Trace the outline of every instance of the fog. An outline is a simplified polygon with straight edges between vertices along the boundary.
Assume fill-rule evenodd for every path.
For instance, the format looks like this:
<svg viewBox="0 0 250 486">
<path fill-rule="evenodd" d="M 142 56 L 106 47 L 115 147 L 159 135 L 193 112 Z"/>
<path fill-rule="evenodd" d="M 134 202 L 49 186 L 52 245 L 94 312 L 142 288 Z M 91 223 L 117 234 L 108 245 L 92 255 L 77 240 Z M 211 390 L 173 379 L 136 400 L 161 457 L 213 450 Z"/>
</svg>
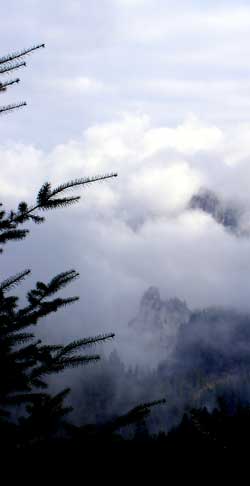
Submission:
<svg viewBox="0 0 250 486">
<path fill-rule="evenodd" d="M 127 361 L 138 354 L 137 345 L 131 341 L 127 324 L 134 316 L 143 292 L 152 285 L 158 286 L 163 298 L 177 297 L 186 301 L 191 309 L 213 306 L 224 306 L 249 312 L 249 240 L 232 235 L 210 215 L 196 209 L 189 209 L 190 198 L 204 186 L 242 208 L 245 228 L 250 208 L 248 185 L 249 164 L 246 152 L 242 153 L 242 136 L 246 140 L 249 127 L 242 126 L 241 137 L 236 129 L 233 146 L 231 129 L 223 130 L 192 117 L 174 128 L 153 126 L 148 116 L 127 115 L 111 123 L 100 124 L 87 129 L 80 139 L 57 146 L 51 151 L 42 151 L 30 146 L 5 144 L 0 147 L 3 168 L 1 174 L 2 196 L 7 205 L 14 207 L 22 198 L 32 203 L 41 184 L 48 179 L 55 184 L 73 178 L 117 171 L 119 178 L 77 190 L 83 197 L 76 207 L 46 214 L 47 221 L 43 226 L 31 227 L 31 235 L 23 242 L 10 244 L 4 254 L 2 269 L 4 277 L 26 268 L 32 268 L 32 276 L 25 284 L 27 289 L 37 279 L 45 281 L 58 272 L 73 268 L 80 272 L 80 278 L 66 293 L 81 296 L 80 302 L 43 325 L 44 337 L 61 340 L 108 331 L 116 332 L 115 346 L 120 350 Z"/>
<path fill-rule="evenodd" d="M 56 184 L 75 178 L 117 172 L 118 178 L 89 186 L 75 192 L 83 197 L 76 207 L 46 213 L 45 225 L 30 227 L 31 232 L 25 241 L 9 244 L 2 258 L 2 279 L 30 267 L 32 274 L 19 290 L 22 300 L 26 291 L 38 280 L 47 280 L 59 272 L 74 269 L 80 272 L 80 278 L 65 291 L 65 295 L 80 295 L 80 302 L 42 323 L 36 332 L 48 341 L 62 342 L 103 332 L 115 332 L 115 340 L 96 348 L 104 355 L 105 361 L 115 348 L 127 372 L 130 365 L 141 364 L 151 377 L 164 357 L 157 348 L 145 349 L 144 335 L 133 334 L 127 323 L 136 316 L 141 297 L 150 286 L 157 286 L 164 300 L 176 297 L 186 302 L 190 311 L 213 307 L 233 309 L 237 312 L 249 313 L 250 231 L 250 168 L 249 75 L 246 61 L 249 48 L 250 8 L 242 1 L 237 6 L 232 2 L 180 2 L 178 7 L 162 0 L 112 0 L 84 2 L 63 2 L 59 10 L 45 0 L 41 6 L 36 2 L 26 1 L 17 25 L 3 25 L 3 48 L 27 46 L 38 34 L 49 49 L 31 60 L 32 74 L 23 73 L 24 91 L 9 90 L 4 102 L 11 102 L 20 96 L 28 99 L 28 110 L 1 119 L 0 176 L 1 200 L 7 208 L 15 208 L 22 199 L 32 204 L 41 185 L 46 181 Z M 221 211 L 219 215 L 189 203 L 204 190 L 216 196 Z M 234 230 L 223 223 L 226 209 L 235 209 L 238 218 Z M 221 342 L 222 348 L 228 342 L 224 323 L 220 329 L 225 329 Z M 202 338 L 207 339 L 206 326 L 201 332 Z M 80 372 L 70 376 L 71 381 L 77 380 Z"/>
</svg>

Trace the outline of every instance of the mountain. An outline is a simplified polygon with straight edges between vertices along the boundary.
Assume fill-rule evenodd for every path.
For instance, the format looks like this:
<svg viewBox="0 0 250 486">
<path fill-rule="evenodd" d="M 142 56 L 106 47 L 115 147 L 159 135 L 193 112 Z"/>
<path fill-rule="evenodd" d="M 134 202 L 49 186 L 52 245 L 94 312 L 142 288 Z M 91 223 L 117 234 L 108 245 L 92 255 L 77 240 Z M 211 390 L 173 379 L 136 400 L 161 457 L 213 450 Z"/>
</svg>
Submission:
<svg viewBox="0 0 250 486">
<path fill-rule="evenodd" d="M 206 309 L 190 310 L 185 302 L 177 298 L 162 299 L 158 288 L 150 287 L 142 296 L 137 314 L 129 323 L 129 328 L 133 331 L 137 345 L 138 357 L 143 349 L 147 351 L 145 357 L 149 358 L 151 350 L 157 364 L 165 362 L 164 367 L 169 370 L 173 367 L 175 372 L 191 372 L 198 369 L 204 374 L 217 373 L 239 372 L 240 367 L 250 369 L 250 315 L 233 309 L 227 309 L 216 307 L 210 307 Z"/>
<path fill-rule="evenodd" d="M 241 212 L 239 208 L 229 203 L 222 201 L 214 192 L 207 189 L 202 189 L 198 194 L 194 194 L 191 199 L 189 203 L 189 209 L 197 209 L 202 211 L 210 215 L 215 221 L 233 234 L 238 235 L 242 233 L 241 228 Z"/>
<path fill-rule="evenodd" d="M 196 311 L 192 313 L 188 325 L 180 327 L 176 343 L 175 353 L 176 365 L 180 368 L 187 370 L 190 369 L 199 369 L 206 374 L 213 373 L 228 373 L 235 372 L 240 373 L 242 369 L 250 369 L 250 315 L 230 309 L 210 308 Z"/>
<path fill-rule="evenodd" d="M 250 404 L 250 315 L 236 310 L 212 307 L 190 311 L 185 302 L 177 298 L 162 299 L 157 287 L 150 287 L 142 296 L 137 314 L 129 323 L 129 353 L 132 346 L 135 351 L 135 362 L 123 362 L 120 344 L 117 352 L 113 351 L 108 358 L 103 356 L 98 366 L 89 368 L 85 373 L 80 375 L 80 380 L 75 389 L 72 403 L 77 411 L 76 423 L 102 423 L 122 414 L 139 404 L 165 397 L 168 405 L 154 408 L 147 422 L 150 432 L 155 433 L 163 429 L 168 430 L 179 423 L 184 412 L 194 407 L 207 407 L 211 410 L 218 405 L 218 400 L 223 397 L 231 404 L 245 403 Z"/>
<path fill-rule="evenodd" d="M 129 323 L 129 327 L 135 332 L 141 336 L 147 348 L 148 347 L 163 348 L 168 352 L 172 351 L 174 348 L 179 330 L 181 326 L 187 324 L 190 318 L 191 313 L 186 304 L 186 303 L 177 298 L 172 298 L 164 300 L 161 299 L 158 288 L 154 287 L 150 287 L 144 294 L 142 297 L 137 315 Z"/>
</svg>

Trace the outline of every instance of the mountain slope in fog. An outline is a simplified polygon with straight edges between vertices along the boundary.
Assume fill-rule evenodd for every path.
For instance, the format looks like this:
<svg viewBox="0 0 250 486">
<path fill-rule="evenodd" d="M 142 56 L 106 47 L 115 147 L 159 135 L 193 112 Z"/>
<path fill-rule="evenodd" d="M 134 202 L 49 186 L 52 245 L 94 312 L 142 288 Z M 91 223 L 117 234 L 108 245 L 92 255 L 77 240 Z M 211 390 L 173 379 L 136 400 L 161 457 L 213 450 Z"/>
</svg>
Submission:
<svg viewBox="0 0 250 486">
<path fill-rule="evenodd" d="M 195 369 L 199 368 L 204 374 L 241 371 L 244 367 L 250 368 L 250 315 L 231 310 L 214 308 L 209 308 L 193 312 L 192 311 L 188 326 L 182 326 L 179 330 L 174 354 L 175 358 L 175 366 L 186 372 L 191 369 Z"/>
<path fill-rule="evenodd" d="M 162 300 L 158 288 L 150 287 L 142 297 L 136 317 L 130 321 L 131 343 L 135 338 L 144 345 L 145 366 L 131 367 L 123 364 L 120 358 L 119 348 L 107 358 L 103 357 L 100 363 L 82 375 L 74 393 L 74 404 L 78 413 L 76 420 L 101 422 L 125 412 L 140 403 L 163 398 L 167 399 L 166 406 L 154 409 L 148 421 L 150 431 L 168 430 L 179 422 L 185 410 L 191 407 L 216 406 L 218 397 L 223 396 L 235 397 L 243 403 L 250 403 L 250 315 L 239 312 L 232 309 L 213 308 L 191 311 L 184 302 L 177 298 Z M 150 350 L 158 357 L 158 362 L 154 368 L 147 367 Z M 143 351 L 138 349 L 138 355 Z"/>
<path fill-rule="evenodd" d="M 185 325 L 190 319 L 191 313 L 186 304 L 186 303 L 177 298 L 162 300 L 158 288 L 154 287 L 151 287 L 143 294 L 136 317 L 131 320 L 128 325 L 133 331 L 141 336 L 146 348 L 155 347 L 163 348 L 168 353 L 174 349 L 179 329 L 181 325 Z"/>
<path fill-rule="evenodd" d="M 242 232 L 241 221 L 241 212 L 239 208 L 235 205 L 230 204 L 223 201 L 217 196 L 215 192 L 207 189 L 202 189 L 198 194 L 194 194 L 191 199 L 189 203 L 189 209 L 193 209 L 200 210 L 210 215 L 218 224 L 222 225 L 225 229 L 234 234 L 239 236 Z"/>
</svg>

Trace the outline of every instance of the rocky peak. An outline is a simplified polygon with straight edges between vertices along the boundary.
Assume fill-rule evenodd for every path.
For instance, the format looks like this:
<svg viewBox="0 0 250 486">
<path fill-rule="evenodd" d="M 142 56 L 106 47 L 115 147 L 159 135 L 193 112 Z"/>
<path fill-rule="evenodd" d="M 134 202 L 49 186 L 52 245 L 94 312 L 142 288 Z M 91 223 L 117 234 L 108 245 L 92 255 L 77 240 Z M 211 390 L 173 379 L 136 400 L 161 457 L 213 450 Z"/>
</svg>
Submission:
<svg viewBox="0 0 250 486">
<path fill-rule="evenodd" d="M 149 308 L 158 309 L 160 308 L 162 302 L 161 301 L 159 289 L 156 287 L 151 286 L 143 295 L 141 300 L 140 307 L 141 309 L 145 308 Z"/>
<path fill-rule="evenodd" d="M 147 343 L 157 344 L 157 346 L 162 345 L 167 348 L 172 347 L 176 340 L 177 334 L 181 325 L 185 324 L 189 321 L 191 313 L 188 308 L 185 302 L 177 298 L 172 298 L 164 300 L 161 299 L 159 289 L 155 287 L 150 287 L 143 295 L 140 303 L 139 310 L 135 318 L 129 322 L 129 326 L 133 328 L 134 331 L 140 333 L 141 337 L 146 339 Z"/>
<path fill-rule="evenodd" d="M 235 234 L 239 234 L 241 231 L 240 229 L 242 212 L 240 208 L 236 205 L 223 200 L 218 197 L 214 192 L 207 189 L 201 189 L 198 194 L 194 194 L 191 199 L 188 207 L 191 209 L 197 209 L 202 211 L 208 214 L 219 224 L 223 225 L 225 229 Z"/>
</svg>

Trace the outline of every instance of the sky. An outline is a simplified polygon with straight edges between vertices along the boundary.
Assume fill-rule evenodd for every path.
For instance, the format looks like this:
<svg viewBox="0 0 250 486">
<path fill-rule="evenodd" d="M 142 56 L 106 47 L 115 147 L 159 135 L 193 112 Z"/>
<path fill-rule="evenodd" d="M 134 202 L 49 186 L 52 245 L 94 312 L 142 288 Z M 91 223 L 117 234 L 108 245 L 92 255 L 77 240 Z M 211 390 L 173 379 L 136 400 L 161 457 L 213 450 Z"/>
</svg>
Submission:
<svg viewBox="0 0 250 486">
<path fill-rule="evenodd" d="M 53 1 L 11 0 L 1 7 L 3 23 L 0 35 L 2 55 L 38 43 L 46 43 L 46 49 L 36 52 L 27 59 L 27 67 L 19 72 L 21 83 L 2 95 L 2 104 L 24 100 L 28 103 L 27 108 L 0 119 L 1 133 L 0 148 L 1 168 L 0 179 L 1 197 L 4 203 L 15 206 L 22 198 L 31 203 L 43 182 L 48 180 L 55 184 L 71 179 L 116 171 L 119 178 L 81 190 L 82 200 L 77 207 L 48 214 L 46 226 L 32 228 L 31 236 L 24 242 L 9 245 L 3 258 L 2 273 L 6 276 L 31 266 L 33 273 L 28 285 L 35 281 L 52 277 L 54 273 L 73 268 L 80 272 L 81 277 L 72 287 L 72 292 L 81 295 L 80 303 L 64 314 L 59 328 L 45 325 L 46 333 L 70 337 L 101 331 L 116 331 L 118 348 L 128 321 L 135 315 L 141 295 L 151 285 L 158 286 L 163 298 L 180 297 L 192 308 L 214 305 L 250 310 L 250 238 L 231 235 L 207 214 L 187 209 L 190 198 L 202 188 L 213 190 L 222 200 L 239 205 L 244 213 L 244 224 L 248 226 L 250 219 L 250 67 L 248 61 L 250 45 L 250 2 L 239 1 L 98 0 Z"/>
</svg>

